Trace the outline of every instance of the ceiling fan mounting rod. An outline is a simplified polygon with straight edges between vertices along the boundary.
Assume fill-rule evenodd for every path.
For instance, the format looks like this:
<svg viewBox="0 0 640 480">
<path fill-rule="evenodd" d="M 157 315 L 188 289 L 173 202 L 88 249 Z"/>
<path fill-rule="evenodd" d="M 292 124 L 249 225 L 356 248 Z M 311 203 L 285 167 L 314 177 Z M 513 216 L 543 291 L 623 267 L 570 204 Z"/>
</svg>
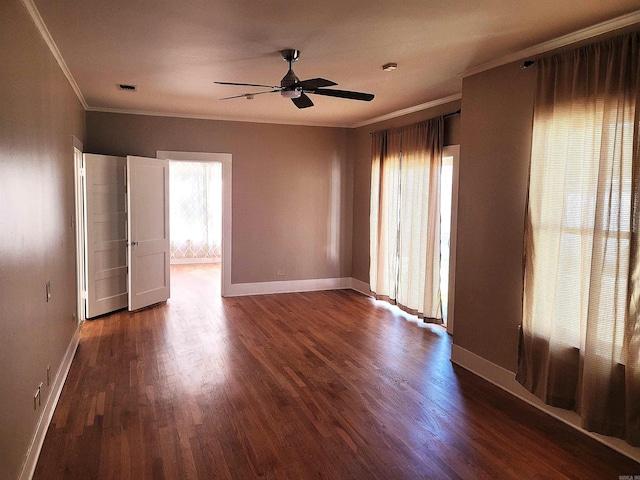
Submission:
<svg viewBox="0 0 640 480">
<path fill-rule="evenodd" d="M 295 49 L 285 49 L 280 52 L 284 60 L 288 62 L 289 68 L 287 73 L 281 81 L 281 95 L 287 98 L 296 98 L 300 97 L 302 93 L 302 89 L 295 87 L 299 83 L 299 79 L 292 70 L 292 63 L 296 61 L 299 57 L 300 51 Z"/>
<path fill-rule="evenodd" d="M 300 53 L 300 51 L 296 49 L 285 49 L 280 51 L 281 54 L 284 60 L 287 61 L 291 66 L 291 63 L 296 61 L 299 57 Z"/>
</svg>

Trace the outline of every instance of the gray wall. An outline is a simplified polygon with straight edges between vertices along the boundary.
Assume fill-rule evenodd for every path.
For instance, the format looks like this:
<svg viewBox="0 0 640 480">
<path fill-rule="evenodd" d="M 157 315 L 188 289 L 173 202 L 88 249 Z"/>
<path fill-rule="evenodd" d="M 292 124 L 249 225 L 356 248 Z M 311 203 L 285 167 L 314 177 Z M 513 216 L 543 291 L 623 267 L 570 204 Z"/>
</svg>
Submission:
<svg viewBox="0 0 640 480">
<path fill-rule="evenodd" d="M 46 368 L 50 365 L 54 376 L 77 327 L 72 318 L 76 308 L 75 234 L 71 224 L 74 212 L 73 154 L 72 134 L 83 141 L 85 118 L 83 109 L 21 2 L 17 0 L 2 0 L 0 6 L 0 171 L 0 479 L 17 479 L 50 389 L 46 385 Z M 42 407 L 34 411 L 33 396 L 40 382 L 44 382 Z M 45 283 L 51 281 L 52 299 L 48 304 L 45 299 Z"/>
<path fill-rule="evenodd" d="M 233 154 L 232 218 L 232 283 L 347 277 L 351 276 L 351 251 L 353 163 L 347 152 L 347 129 L 295 126 L 87 112 L 87 141 L 84 151 L 123 156 L 128 154 L 155 157 L 158 150 L 196 151 Z M 285 276 L 276 276 L 276 270 L 285 269 Z"/>
<path fill-rule="evenodd" d="M 463 87 L 457 233 L 454 343 L 459 346 L 513 372 L 517 366 L 518 326 L 522 317 L 523 257 L 523 244 L 535 81 L 535 68 L 521 69 L 519 63 L 513 63 L 463 79 Z"/>
</svg>

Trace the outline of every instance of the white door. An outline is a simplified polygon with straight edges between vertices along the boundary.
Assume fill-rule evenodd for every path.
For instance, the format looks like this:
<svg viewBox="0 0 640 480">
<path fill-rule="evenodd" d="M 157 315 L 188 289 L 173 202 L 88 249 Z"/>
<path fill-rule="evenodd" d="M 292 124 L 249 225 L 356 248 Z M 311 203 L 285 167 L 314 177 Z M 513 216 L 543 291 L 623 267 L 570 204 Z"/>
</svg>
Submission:
<svg viewBox="0 0 640 480">
<path fill-rule="evenodd" d="M 87 319 L 127 307 L 127 247 L 126 158 L 89 154 L 84 154 L 86 182 L 84 201 L 86 209 L 87 308 Z"/>
<path fill-rule="evenodd" d="M 169 160 L 131 156 L 127 156 L 129 244 L 128 253 L 129 263 L 129 310 L 135 310 L 168 300 L 170 294 L 170 279 L 169 256 L 170 252 L 169 225 Z"/>
</svg>

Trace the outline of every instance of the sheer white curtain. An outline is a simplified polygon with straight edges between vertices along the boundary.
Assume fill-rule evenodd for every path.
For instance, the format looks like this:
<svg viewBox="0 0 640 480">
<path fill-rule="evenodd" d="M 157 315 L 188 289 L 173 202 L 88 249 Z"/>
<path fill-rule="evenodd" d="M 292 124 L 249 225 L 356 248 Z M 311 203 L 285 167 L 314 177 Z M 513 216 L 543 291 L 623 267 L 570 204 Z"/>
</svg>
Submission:
<svg viewBox="0 0 640 480">
<path fill-rule="evenodd" d="M 527 231 L 524 305 L 518 380 L 541 399 L 552 405 L 576 410 L 581 415 L 584 429 L 625 438 L 630 444 L 640 446 L 640 325 L 638 314 L 640 287 L 638 223 L 640 219 L 639 196 L 640 166 L 638 133 L 638 107 L 640 42 L 637 32 L 541 60 L 539 66 L 534 116 Z"/>
<path fill-rule="evenodd" d="M 170 255 L 173 263 L 219 262 L 221 258 L 222 210 L 222 165 L 217 162 L 204 162 L 170 161 L 170 223 L 171 227 L 170 242 Z"/>
<path fill-rule="evenodd" d="M 442 323 L 442 313 L 439 287 L 440 259 L 440 176 L 442 157 L 443 131 L 443 118 L 440 117 L 403 128 L 372 133 L 372 165 L 370 226 L 370 288 L 378 297 L 394 303 L 409 312 L 437 323 Z"/>
</svg>

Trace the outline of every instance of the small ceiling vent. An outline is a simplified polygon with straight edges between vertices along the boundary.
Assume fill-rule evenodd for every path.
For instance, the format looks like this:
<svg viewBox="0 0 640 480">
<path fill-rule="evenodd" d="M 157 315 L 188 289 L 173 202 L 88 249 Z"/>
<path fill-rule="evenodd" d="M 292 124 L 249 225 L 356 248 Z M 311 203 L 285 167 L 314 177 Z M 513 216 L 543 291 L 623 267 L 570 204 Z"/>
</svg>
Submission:
<svg viewBox="0 0 640 480">
<path fill-rule="evenodd" d="M 137 89 L 138 88 L 134 85 L 126 84 L 118 84 L 118 89 L 128 91 L 136 91 Z"/>
</svg>

